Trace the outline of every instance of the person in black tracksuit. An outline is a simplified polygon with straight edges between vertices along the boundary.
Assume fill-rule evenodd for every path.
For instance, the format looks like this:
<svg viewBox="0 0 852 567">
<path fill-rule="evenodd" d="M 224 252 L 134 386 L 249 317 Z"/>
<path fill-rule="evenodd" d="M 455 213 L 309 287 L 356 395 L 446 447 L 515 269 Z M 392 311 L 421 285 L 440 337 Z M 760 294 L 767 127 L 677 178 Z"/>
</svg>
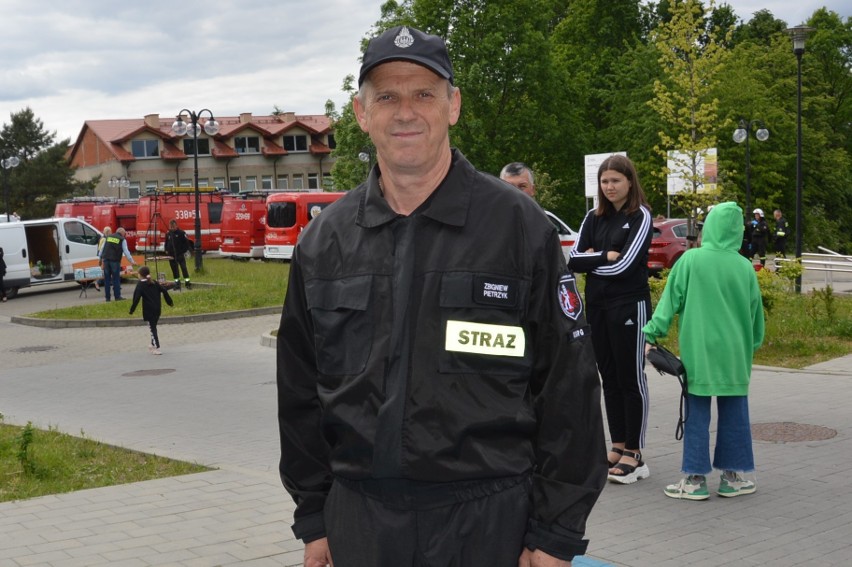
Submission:
<svg viewBox="0 0 852 567">
<path fill-rule="evenodd" d="M 134 291 L 132 303 L 129 310 L 129 314 L 133 314 L 141 299 L 143 319 L 149 326 L 150 336 L 149 353 L 156 355 L 161 355 L 157 326 L 161 313 L 161 294 L 169 306 L 173 306 L 173 301 L 165 288 L 157 281 L 151 278 L 148 266 L 141 266 L 138 271 L 140 280 L 137 284 Z"/>
<path fill-rule="evenodd" d="M 570 254 L 569 269 L 586 273 L 586 300 L 598 367 L 602 379 L 607 416 L 612 445 L 608 458 L 611 467 L 608 478 L 613 482 L 628 484 L 649 476 L 649 469 L 642 459 L 641 452 L 645 445 L 649 399 L 644 364 L 644 337 L 641 330 L 651 316 L 650 289 L 648 283 L 647 257 L 652 235 L 652 218 L 633 163 L 625 156 L 613 155 L 606 159 L 598 170 L 598 206 L 588 213 L 581 226 L 578 239 Z"/>
<path fill-rule="evenodd" d="M 606 481 L 606 459 L 599 384 L 585 313 L 573 273 L 567 270 L 556 230 L 533 200 L 494 177 L 478 171 L 449 141 L 449 126 L 458 120 L 462 94 L 453 84 L 449 57 L 442 39 L 401 25 L 373 39 L 366 50 L 353 109 L 359 124 L 375 144 L 378 159 L 365 182 L 331 205 L 305 228 L 293 254 L 277 342 L 278 421 L 281 445 L 280 478 L 296 504 L 292 532 L 305 543 L 304 565 L 378 567 L 557 565 L 584 553 L 586 520 Z"/>
</svg>

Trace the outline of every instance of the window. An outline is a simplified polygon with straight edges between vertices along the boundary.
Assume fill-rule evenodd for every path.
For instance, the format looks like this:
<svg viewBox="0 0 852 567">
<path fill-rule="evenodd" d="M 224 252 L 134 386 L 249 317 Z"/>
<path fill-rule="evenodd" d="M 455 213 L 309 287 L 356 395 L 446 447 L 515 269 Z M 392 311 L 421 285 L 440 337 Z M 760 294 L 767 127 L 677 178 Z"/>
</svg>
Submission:
<svg viewBox="0 0 852 567">
<path fill-rule="evenodd" d="M 283 138 L 283 147 L 289 152 L 305 152 L 308 150 L 307 137 L 306 135 L 285 135 Z"/>
<path fill-rule="evenodd" d="M 209 178 L 199 178 L 198 182 L 198 186 L 201 187 L 209 187 Z"/>
<path fill-rule="evenodd" d="M 672 228 L 673 233 L 679 238 L 686 238 L 687 236 L 688 228 L 686 223 L 677 225 Z"/>
<path fill-rule="evenodd" d="M 242 136 L 234 137 L 234 144 L 235 150 L 239 153 L 260 153 L 260 148 L 259 137 L 255 136 L 250 137 Z"/>
<path fill-rule="evenodd" d="M 304 179 L 302 175 L 294 175 L 293 178 L 293 189 L 297 190 L 301 190 L 304 189 Z"/>
<path fill-rule="evenodd" d="M 312 189 L 315 190 L 319 189 L 319 184 L 318 180 L 319 178 L 318 174 L 314 173 L 310 173 L 308 176 L 308 189 Z"/>
<path fill-rule="evenodd" d="M 263 175 L 262 178 L 261 184 L 261 188 L 264 190 L 270 190 L 273 188 L 272 181 L 272 176 L 270 175 Z"/>
<path fill-rule="evenodd" d="M 296 204 L 293 202 L 273 202 L 268 204 L 267 217 L 267 226 L 275 228 L 285 228 L 294 226 L 296 223 Z"/>
<path fill-rule="evenodd" d="M 176 185 L 174 179 L 167 179 L 163 181 L 162 186 L 164 188 L 172 188 Z"/>
<path fill-rule="evenodd" d="M 282 176 L 278 176 L 277 187 L 279 189 L 285 189 L 283 190 L 289 189 L 289 176 L 285 175 L 280 175 Z"/>
<path fill-rule="evenodd" d="M 229 182 L 229 187 L 230 191 L 235 193 L 240 191 L 241 185 L 241 177 L 230 177 Z"/>
<path fill-rule="evenodd" d="M 135 158 L 154 158 L 159 156 L 158 140 L 131 140 L 131 149 L 132 153 Z"/>
<path fill-rule="evenodd" d="M 158 185 L 157 181 L 153 180 L 149 180 L 145 182 L 145 190 L 146 194 L 149 194 L 154 193 L 158 190 Z"/>
<path fill-rule="evenodd" d="M 210 155 L 210 140 L 207 138 L 200 138 L 197 140 L 198 144 L 198 155 Z M 188 155 L 194 155 L 195 153 L 194 149 L 195 139 L 183 139 L 183 145 L 184 153 Z"/>
<path fill-rule="evenodd" d="M 225 187 L 225 178 L 223 177 L 214 177 L 214 182 L 213 180 L 214 186 L 218 189 L 224 189 Z"/>
<path fill-rule="evenodd" d="M 192 187 L 193 185 L 193 180 L 191 179 L 183 178 L 181 179 L 180 180 L 180 187 Z"/>
<path fill-rule="evenodd" d="M 327 139 L 327 144 L 330 149 L 335 149 L 336 147 L 336 140 L 334 134 L 328 134 Z"/>
<path fill-rule="evenodd" d="M 246 181 L 246 190 L 249 191 L 256 191 L 257 189 L 257 177 L 255 176 L 247 176 Z"/>
<path fill-rule="evenodd" d="M 141 187 L 141 183 L 132 181 L 130 184 L 128 191 L 129 193 L 128 197 L 134 199 L 138 199 L 140 195 Z"/>
<path fill-rule="evenodd" d="M 99 234 L 93 230 L 88 226 L 80 222 L 72 222 L 74 221 L 65 223 L 64 228 L 65 234 L 68 241 L 82 244 L 97 245 L 99 241 Z"/>
</svg>

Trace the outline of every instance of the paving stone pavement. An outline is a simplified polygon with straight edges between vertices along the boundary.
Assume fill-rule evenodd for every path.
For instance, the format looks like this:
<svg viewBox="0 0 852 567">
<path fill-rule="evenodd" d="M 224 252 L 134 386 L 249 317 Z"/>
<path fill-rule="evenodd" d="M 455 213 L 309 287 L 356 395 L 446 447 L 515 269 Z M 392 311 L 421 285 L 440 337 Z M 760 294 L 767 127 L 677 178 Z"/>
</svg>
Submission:
<svg viewBox="0 0 852 567">
<path fill-rule="evenodd" d="M 19 297 L 0 306 L 0 411 L 8 423 L 48 426 L 113 444 L 216 467 L 210 472 L 0 504 L 0 566 L 94 566 L 98 565 L 301 566 L 303 549 L 290 530 L 293 505 L 279 483 L 274 376 L 274 349 L 263 345 L 262 335 L 278 325 L 276 314 L 223 321 L 161 326 L 163 357 L 147 354 L 145 326 L 104 328 L 48 329 L 11 324 L 10 317 L 80 300 L 72 287 L 41 292 L 23 291 Z M 790 443 L 755 442 L 758 490 L 754 495 L 731 499 L 714 497 L 704 502 L 677 501 L 664 497 L 662 487 L 679 479 L 681 443 L 674 439 L 679 390 L 675 380 L 648 368 L 652 409 L 646 456 L 652 476 L 631 486 L 608 484 L 588 523 L 589 553 L 574 564 L 655 567 L 737 565 L 847 565 L 852 552 L 852 476 L 848 475 L 852 452 L 852 355 L 798 371 L 756 366 L 751 389 L 752 423 L 785 422 L 821 426 L 838 431 L 831 439 Z"/>
</svg>

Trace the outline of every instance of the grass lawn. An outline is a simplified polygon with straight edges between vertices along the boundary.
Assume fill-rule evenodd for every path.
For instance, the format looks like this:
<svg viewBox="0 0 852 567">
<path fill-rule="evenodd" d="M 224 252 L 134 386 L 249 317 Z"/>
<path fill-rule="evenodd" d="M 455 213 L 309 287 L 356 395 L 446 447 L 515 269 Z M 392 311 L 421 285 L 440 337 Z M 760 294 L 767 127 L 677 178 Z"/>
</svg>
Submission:
<svg viewBox="0 0 852 567">
<path fill-rule="evenodd" d="M 131 451 L 108 445 L 86 438 L 83 434 L 79 437 L 63 434 L 52 428 L 46 431 L 33 428 L 30 424 L 20 427 L 0 423 L 0 502 L 25 499 L 40 496 L 153 479 L 202 472 L 210 469 L 202 466 Z"/>
<path fill-rule="evenodd" d="M 289 271 L 289 263 L 280 262 L 240 261 L 212 256 L 203 258 L 203 273 L 196 273 L 193 265 L 189 266 L 191 279 L 194 285 L 192 291 L 170 292 L 175 307 L 163 306 L 162 317 L 191 315 L 241 310 L 282 305 Z M 130 301 L 120 302 L 100 302 L 79 306 L 63 308 L 30 314 L 32 317 L 50 319 L 103 319 L 141 317 L 141 305 L 132 317 L 128 313 Z M 159 271 L 167 273 L 167 279 L 171 280 L 171 274 L 167 261 L 159 262 Z M 132 299 L 132 287 L 128 289 L 125 282 L 125 295 L 128 300 Z M 155 265 L 151 264 L 152 277 L 156 277 Z M 130 280 L 131 285 L 135 285 L 136 280 Z"/>
</svg>

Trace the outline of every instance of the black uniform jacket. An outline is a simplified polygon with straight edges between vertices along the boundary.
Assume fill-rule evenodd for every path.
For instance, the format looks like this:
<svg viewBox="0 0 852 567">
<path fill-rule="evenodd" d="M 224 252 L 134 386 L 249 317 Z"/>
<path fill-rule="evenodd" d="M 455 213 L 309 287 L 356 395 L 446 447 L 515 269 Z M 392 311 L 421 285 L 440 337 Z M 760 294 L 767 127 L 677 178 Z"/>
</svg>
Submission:
<svg viewBox="0 0 852 567">
<path fill-rule="evenodd" d="M 571 555 L 583 553 L 585 521 L 606 481 L 606 465 L 598 377 L 583 309 L 572 274 L 567 271 L 555 229 L 532 198 L 477 170 L 456 150 L 451 169 L 429 200 L 409 217 L 396 214 L 380 194 L 376 167 L 366 182 L 330 206 L 307 227 L 294 253 L 278 338 L 277 373 L 282 482 L 297 504 L 293 529 L 297 537 L 308 542 L 326 535 L 321 511 L 334 477 L 352 480 L 394 479 L 413 486 L 531 475 L 534 506 L 526 544 Z"/>
<path fill-rule="evenodd" d="M 647 259 L 653 232 L 652 214 L 647 208 L 641 207 L 630 215 L 622 211 L 609 215 L 596 216 L 594 209 L 588 212 L 580 228 L 578 239 L 570 254 L 569 265 L 573 271 L 587 273 L 586 288 L 586 298 L 590 308 L 594 306 L 614 306 L 649 296 Z M 614 261 L 607 261 L 607 250 L 620 252 L 620 257 Z M 587 252 L 591 247 L 596 252 Z"/>
</svg>

